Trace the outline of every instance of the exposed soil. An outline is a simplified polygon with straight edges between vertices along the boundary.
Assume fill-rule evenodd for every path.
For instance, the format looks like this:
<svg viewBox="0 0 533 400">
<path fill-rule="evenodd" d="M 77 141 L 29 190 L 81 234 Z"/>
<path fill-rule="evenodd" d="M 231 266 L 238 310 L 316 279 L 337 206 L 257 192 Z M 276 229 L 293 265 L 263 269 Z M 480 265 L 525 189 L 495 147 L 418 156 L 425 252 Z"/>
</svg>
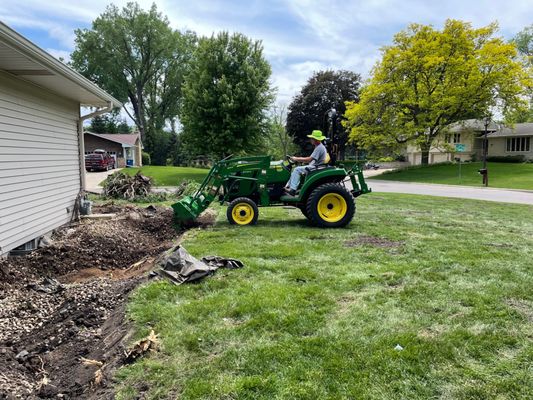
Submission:
<svg viewBox="0 0 533 400">
<path fill-rule="evenodd" d="M 145 279 L 146 272 L 153 268 L 157 256 L 172 245 L 178 235 L 172 224 L 172 209 L 152 208 L 144 209 L 132 206 L 109 205 L 94 209 L 95 213 L 113 212 L 118 215 L 110 220 L 84 220 L 80 223 L 62 228 L 53 234 L 50 245 L 25 256 L 0 260 L 0 399 L 22 398 L 26 399 L 53 398 L 76 399 L 80 398 L 101 399 L 113 398 L 110 382 L 114 370 L 124 363 L 124 352 L 129 330 L 128 323 L 124 318 L 125 302 L 131 290 Z"/>
<path fill-rule="evenodd" d="M 404 243 L 400 241 L 394 241 L 384 238 L 377 237 L 373 236 L 361 235 L 354 239 L 348 240 L 343 243 L 347 247 L 355 247 L 365 245 L 370 245 L 375 247 L 388 248 L 395 248 L 400 246 Z"/>
</svg>

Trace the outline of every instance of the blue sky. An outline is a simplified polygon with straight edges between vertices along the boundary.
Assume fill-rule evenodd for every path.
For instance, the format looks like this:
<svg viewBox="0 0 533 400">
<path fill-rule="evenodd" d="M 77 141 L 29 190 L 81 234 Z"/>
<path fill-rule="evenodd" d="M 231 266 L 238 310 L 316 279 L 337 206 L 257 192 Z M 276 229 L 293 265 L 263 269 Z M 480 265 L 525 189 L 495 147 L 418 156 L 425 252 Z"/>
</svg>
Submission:
<svg viewBox="0 0 533 400">
<path fill-rule="evenodd" d="M 174 28 L 193 30 L 202 35 L 210 35 L 221 30 L 237 31 L 263 41 L 265 54 L 273 68 L 272 82 L 278 89 L 278 102 L 286 105 L 314 71 L 325 69 L 348 69 L 361 73 L 366 79 L 374 63 L 380 58 L 380 47 L 389 44 L 394 34 L 413 22 L 441 26 L 445 18 L 455 18 L 469 21 L 475 26 L 482 26 L 498 20 L 501 35 L 508 39 L 525 27 L 533 23 L 533 0 L 485 0 L 481 1 L 455 0 L 380 0 L 352 1 L 280 0 L 264 1 L 250 0 L 216 1 L 212 0 L 156 1 L 159 10 L 167 15 Z M 74 28 L 90 28 L 91 21 L 101 13 L 111 1 L 99 0 L 0 0 L 0 19 L 44 49 L 57 57 L 68 57 L 74 46 Z M 137 1 L 147 9 L 153 1 Z M 118 6 L 126 5 L 126 1 L 113 1 Z"/>
</svg>

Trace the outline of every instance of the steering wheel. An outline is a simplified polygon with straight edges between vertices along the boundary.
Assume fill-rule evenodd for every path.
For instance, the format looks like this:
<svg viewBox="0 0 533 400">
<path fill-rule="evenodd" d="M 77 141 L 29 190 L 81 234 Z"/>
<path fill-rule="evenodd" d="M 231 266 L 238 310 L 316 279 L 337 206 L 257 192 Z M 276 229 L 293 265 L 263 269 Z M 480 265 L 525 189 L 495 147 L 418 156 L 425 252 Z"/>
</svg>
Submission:
<svg viewBox="0 0 533 400">
<path fill-rule="evenodd" d="M 295 162 L 291 160 L 291 156 L 290 155 L 286 155 L 285 160 L 289 164 L 282 164 L 282 167 L 286 170 L 290 172 L 291 172 L 293 165 L 294 167 Z"/>
</svg>

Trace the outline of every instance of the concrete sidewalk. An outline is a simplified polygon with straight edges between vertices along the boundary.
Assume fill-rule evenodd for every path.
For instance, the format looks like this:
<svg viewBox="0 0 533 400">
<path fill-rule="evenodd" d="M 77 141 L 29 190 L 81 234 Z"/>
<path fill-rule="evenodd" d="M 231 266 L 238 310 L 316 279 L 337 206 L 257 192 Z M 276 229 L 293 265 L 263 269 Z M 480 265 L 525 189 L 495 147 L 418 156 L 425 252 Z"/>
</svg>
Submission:
<svg viewBox="0 0 533 400">
<path fill-rule="evenodd" d="M 533 205 L 533 191 L 505 189 L 491 188 L 482 188 L 466 186 L 447 185 L 437 184 L 428 184 L 407 182 L 376 180 L 368 179 L 367 183 L 373 192 L 403 193 L 458 198 L 481 200 Z"/>
</svg>

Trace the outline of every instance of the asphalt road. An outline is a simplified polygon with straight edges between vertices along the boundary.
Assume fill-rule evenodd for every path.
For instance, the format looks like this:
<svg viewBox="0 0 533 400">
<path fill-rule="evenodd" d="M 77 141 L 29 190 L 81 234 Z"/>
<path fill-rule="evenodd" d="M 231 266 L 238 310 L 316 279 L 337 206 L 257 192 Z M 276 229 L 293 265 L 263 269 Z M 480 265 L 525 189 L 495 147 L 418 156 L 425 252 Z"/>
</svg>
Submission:
<svg viewBox="0 0 533 400">
<path fill-rule="evenodd" d="M 526 191 L 505 189 L 489 188 L 481 188 L 465 186 L 429 184 L 405 182 L 376 180 L 368 179 L 367 183 L 373 192 L 403 193 L 446 197 L 470 199 L 533 205 L 533 191 Z"/>
</svg>

